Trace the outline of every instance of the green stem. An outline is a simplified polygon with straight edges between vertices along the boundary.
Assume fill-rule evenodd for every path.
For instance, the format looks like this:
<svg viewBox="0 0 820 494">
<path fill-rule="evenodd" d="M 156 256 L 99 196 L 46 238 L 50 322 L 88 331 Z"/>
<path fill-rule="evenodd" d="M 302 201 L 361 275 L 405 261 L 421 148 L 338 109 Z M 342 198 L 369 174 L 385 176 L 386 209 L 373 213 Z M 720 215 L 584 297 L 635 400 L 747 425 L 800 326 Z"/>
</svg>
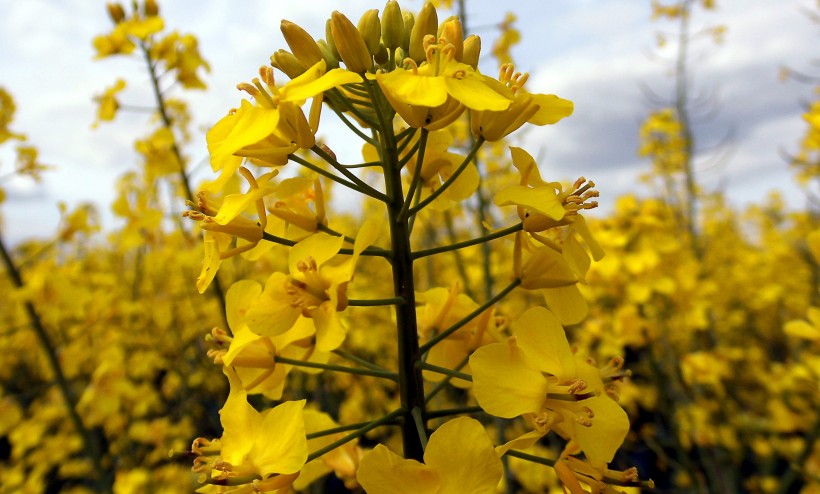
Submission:
<svg viewBox="0 0 820 494">
<path fill-rule="evenodd" d="M 419 347 L 413 271 L 413 261 L 410 243 L 410 229 L 407 220 L 400 215 L 403 208 L 405 199 L 402 188 L 402 179 L 392 122 L 394 114 L 392 108 L 383 108 L 380 92 L 371 80 L 368 86 L 378 119 L 381 137 L 379 151 L 382 159 L 387 196 L 391 199 L 387 202 L 391 247 L 393 254 L 391 265 L 393 281 L 393 295 L 404 299 L 406 303 L 395 305 L 398 350 L 399 386 L 400 401 L 405 414 L 401 429 L 404 454 L 405 458 L 423 461 L 424 446 L 413 424 L 416 419 L 410 416 L 412 410 L 417 407 L 420 411 L 420 421 L 425 424 L 424 389 L 421 371 L 415 363 L 422 359 Z"/>
<path fill-rule="evenodd" d="M 357 306 L 364 307 L 381 306 L 394 305 L 406 303 L 403 297 L 391 297 L 393 298 L 377 299 L 348 299 L 348 306 Z"/>
<path fill-rule="evenodd" d="M 336 349 L 331 352 L 342 358 L 370 369 L 383 372 L 390 372 L 380 366 L 349 353 L 345 351 L 340 349 Z"/>
<path fill-rule="evenodd" d="M 516 279 L 495 296 L 486 302 L 449 328 L 436 336 L 420 347 L 420 352 L 425 353 L 438 343 L 446 338 L 496 303 L 522 283 L 520 279 Z"/>
<path fill-rule="evenodd" d="M 295 245 L 299 242 L 274 235 L 264 231 L 262 239 L 263 240 L 290 247 Z M 368 256 L 384 257 L 385 258 L 390 259 L 393 254 L 389 251 L 384 249 L 372 247 L 366 247 L 361 253 L 361 255 Z M 344 255 L 351 255 L 355 252 L 350 248 L 341 248 L 338 253 Z M 342 236 L 340 234 L 333 236 Z M 323 230 L 321 228 L 317 228 L 319 230 Z"/>
<path fill-rule="evenodd" d="M 446 387 L 449 382 L 452 378 L 451 376 L 447 375 L 444 379 L 436 384 L 433 389 L 428 392 L 425 396 L 425 402 L 431 401 L 433 397 Z M 456 365 L 454 370 L 458 371 L 459 370 L 466 366 L 469 360 L 469 357 L 465 357 Z"/>
<path fill-rule="evenodd" d="M 418 407 L 414 407 L 411 413 L 414 423 L 416 427 L 417 433 L 423 449 L 426 449 L 428 441 L 428 437 L 425 422 L 422 416 L 422 410 Z"/>
<path fill-rule="evenodd" d="M 425 370 L 448 376 L 454 378 L 458 378 L 467 381 L 472 382 L 472 376 L 455 370 L 439 366 L 425 362 L 420 363 L 422 370 Z"/>
<path fill-rule="evenodd" d="M 363 181 L 338 162 L 335 158 L 315 144 L 311 149 L 313 152 L 319 156 L 350 181 L 360 187 L 368 195 L 376 198 L 383 202 L 387 202 L 387 196 Z"/>
<path fill-rule="evenodd" d="M 69 417 L 75 429 L 82 439 L 85 453 L 91 461 L 98 492 L 111 492 L 110 476 L 102 467 L 102 455 L 98 443 L 94 438 L 90 430 L 86 428 L 77 409 L 77 400 L 61 367 L 56 348 L 47 332 L 37 311 L 31 302 L 25 301 L 24 306 L 36 336 L 45 354 L 49 367 L 54 375 L 57 386 L 65 402 Z M 14 285 L 19 289 L 25 288 L 21 275 L 13 261 L 1 237 L 0 238 L 0 252 L 9 275 Z"/>
<path fill-rule="evenodd" d="M 404 408 L 400 408 L 379 419 L 372 421 L 367 425 L 344 437 L 308 455 L 307 462 L 314 460 L 352 440 L 359 438 L 371 430 L 384 425 L 391 425 L 396 418 L 407 413 Z"/>
<path fill-rule="evenodd" d="M 548 466 L 554 466 L 557 460 L 545 458 L 528 454 L 517 450 L 507 450 L 506 455 L 526 460 L 532 462 Z M 624 482 L 620 480 L 605 476 L 600 479 L 607 484 L 611 485 L 615 485 L 623 487 L 636 487 L 648 489 L 652 489 L 654 487 L 654 483 L 650 481 Z"/>
<path fill-rule="evenodd" d="M 523 230 L 523 221 L 517 224 L 481 237 L 476 238 L 443 246 L 417 251 L 413 253 L 414 260 L 428 256 L 460 249 L 483 243 L 512 234 L 513 233 Z"/>
<path fill-rule="evenodd" d="M 399 376 L 396 373 L 387 371 L 380 371 L 328 364 L 323 364 L 276 356 L 275 362 L 294 366 L 295 367 L 301 367 L 312 368 L 345 373 L 370 376 L 382 378 L 397 381 Z"/>
<path fill-rule="evenodd" d="M 433 411 L 428 411 L 428 418 L 431 419 L 445 417 L 449 416 L 469 414 L 480 413 L 484 413 L 484 410 L 479 406 L 472 406 L 470 407 L 460 407 L 449 409 L 445 409 Z"/>
<path fill-rule="evenodd" d="M 408 211 L 415 196 L 415 193 L 421 181 L 424 156 L 426 149 L 426 145 L 429 132 L 427 129 L 422 129 L 419 142 L 416 160 L 416 165 L 411 182 L 411 183 L 406 195 L 403 206 L 399 214 L 399 218 L 404 221 L 407 217 Z"/>
<path fill-rule="evenodd" d="M 341 426 L 316 432 L 307 434 L 306 436 L 308 440 L 326 436 L 342 432 L 346 432 L 352 430 L 356 430 L 361 428 L 371 423 L 371 421 L 363 422 Z"/>
<path fill-rule="evenodd" d="M 479 137 L 470 151 L 464 160 L 448 179 L 438 188 L 416 206 L 411 209 L 408 215 L 414 215 L 432 202 L 448 189 L 472 161 L 474 157 L 484 142 L 484 137 Z"/>
<path fill-rule="evenodd" d="M 350 189 L 360 193 L 366 195 L 376 198 L 378 198 L 368 193 L 357 185 L 342 178 L 294 154 L 289 154 L 288 156 L 289 160 L 296 162 L 305 167 L 338 183 Z"/>
</svg>

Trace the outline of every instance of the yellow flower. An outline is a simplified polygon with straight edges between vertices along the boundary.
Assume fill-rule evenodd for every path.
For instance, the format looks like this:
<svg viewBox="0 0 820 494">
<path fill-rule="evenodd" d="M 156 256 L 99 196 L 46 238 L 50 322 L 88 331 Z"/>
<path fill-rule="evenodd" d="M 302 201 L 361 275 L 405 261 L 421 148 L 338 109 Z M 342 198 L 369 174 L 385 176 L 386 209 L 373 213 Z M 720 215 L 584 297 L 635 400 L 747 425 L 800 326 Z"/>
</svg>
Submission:
<svg viewBox="0 0 820 494">
<path fill-rule="evenodd" d="M 469 358 L 473 376 L 473 391 L 479 404 L 487 413 L 504 418 L 512 418 L 523 415 L 533 422 L 534 430 L 500 448 L 502 452 L 511 447 L 526 448 L 553 429 L 566 438 L 577 443 L 589 459 L 595 461 L 610 462 L 629 430 L 628 418 L 622 408 L 606 394 L 600 371 L 573 354 L 563 329 L 555 315 L 545 308 L 535 307 L 524 313 L 512 326 L 514 336 L 505 343 L 491 344 L 480 348 Z"/>
<path fill-rule="evenodd" d="M 471 120 L 472 132 L 488 141 L 498 141 L 519 128 L 525 123 L 541 126 L 556 123 L 563 118 L 573 114 L 574 106 L 572 102 L 550 94 L 535 94 L 527 92 L 523 87 L 528 78 L 528 74 L 516 73 L 512 64 L 505 64 L 501 67 L 498 84 L 496 91 L 507 96 L 512 102 L 507 109 L 500 111 L 472 111 Z"/>
<path fill-rule="evenodd" d="M 467 417 L 459 417 L 446 423 L 433 432 L 424 454 L 424 463 L 401 458 L 381 444 L 362 458 L 357 475 L 358 481 L 368 494 L 414 494 L 465 493 L 488 494 L 493 493 L 502 476 L 502 465 L 484 428 L 478 421 Z"/>
<path fill-rule="evenodd" d="M 452 43 L 437 42 L 433 36 L 425 37 L 424 43 L 427 60 L 417 67 L 411 58 L 405 59 L 405 63 L 410 65 L 410 71 L 399 67 L 388 73 L 377 73 L 375 77 L 384 94 L 397 113 L 413 128 L 424 127 L 430 130 L 438 130 L 453 122 L 463 111 L 465 107 L 475 110 L 503 111 L 510 106 L 511 100 L 496 91 L 491 84 L 492 79 L 488 78 L 469 65 L 456 61 L 455 57 L 456 51 Z"/>
<path fill-rule="evenodd" d="M 339 264 L 329 262 L 337 256 L 344 242 L 343 238 L 320 233 L 311 236 L 292 247 L 289 254 L 289 275 L 278 272 L 273 273 L 268 280 L 261 296 L 247 312 L 247 324 L 254 333 L 269 336 L 276 336 L 289 330 L 301 315 L 312 319 L 316 329 L 316 349 L 322 352 L 329 352 L 339 347 L 345 338 L 346 331 L 337 314 L 347 307 L 346 286 L 352 279 L 359 254 L 378 237 L 378 225 L 368 220 L 362 227 L 353 245 L 353 254 Z"/>
<path fill-rule="evenodd" d="M 258 412 L 247 402 L 247 395 L 234 372 L 226 368 L 225 372 L 230 382 L 230 392 L 227 400 L 220 412 L 223 434 L 219 441 L 219 457 L 200 456 L 195 463 L 195 470 L 206 474 L 210 479 L 227 481 L 246 478 L 250 484 L 255 476 L 259 476 L 267 491 L 288 486 L 296 479 L 307 458 L 308 453 L 303 412 L 305 400 L 285 402 L 263 413 Z"/>
<path fill-rule="evenodd" d="M 97 114 L 97 119 L 91 128 L 96 128 L 100 122 L 113 120 L 120 105 L 116 98 L 117 93 L 125 89 L 127 83 L 122 79 L 118 79 L 114 85 L 106 89 L 102 96 L 95 98 L 99 102 L 99 106 Z"/>
</svg>

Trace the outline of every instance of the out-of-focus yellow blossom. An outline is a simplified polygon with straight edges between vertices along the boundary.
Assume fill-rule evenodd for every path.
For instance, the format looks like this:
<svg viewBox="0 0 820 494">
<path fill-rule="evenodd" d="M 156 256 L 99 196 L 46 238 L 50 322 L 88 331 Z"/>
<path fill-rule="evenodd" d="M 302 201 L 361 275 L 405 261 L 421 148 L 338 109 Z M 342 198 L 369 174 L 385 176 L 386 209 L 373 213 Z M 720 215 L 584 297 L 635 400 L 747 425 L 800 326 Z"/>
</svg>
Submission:
<svg viewBox="0 0 820 494">
<path fill-rule="evenodd" d="M 797 338 L 808 340 L 816 343 L 820 342 L 820 308 L 816 307 L 809 307 L 807 315 L 807 320 L 796 320 L 788 321 L 784 326 L 784 332 L 788 335 Z"/>
<path fill-rule="evenodd" d="M 97 128 L 101 121 L 112 121 L 115 117 L 120 105 L 116 97 L 118 93 L 125 89 L 127 83 L 122 79 L 118 79 L 114 85 L 107 88 L 102 95 L 95 98 L 98 102 L 97 118 L 91 128 Z"/>
<path fill-rule="evenodd" d="M 467 417 L 459 417 L 444 424 L 431 434 L 424 455 L 424 463 L 405 459 L 393 453 L 385 446 L 381 444 L 362 457 L 356 478 L 368 494 L 429 494 L 462 492 L 481 493 L 494 492 L 502 476 L 502 465 L 484 428 L 478 421 Z"/>
<path fill-rule="evenodd" d="M 10 130 L 9 127 L 13 119 L 16 108 L 14 100 L 10 93 L 0 86 L 0 145 L 10 139 L 25 140 L 25 136 L 22 134 L 16 133 Z"/>
<path fill-rule="evenodd" d="M 15 171 L 18 174 L 31 177 L 35 181 L 39 183 L 42 180 L 41 173 L 54 167 L 41 163 L 38 159 L 39 152 L 35 146 L 16 146 L 17 161 Z"/>
<path fill-rule="evenodd" d="M 303 492 L 309 485 L 331 472 L 338 478 L 343 481 L 347 489 L 353 490 L 359 487 L 356 475 L 361 458 L 365 453 L 356 441 L 351 441 L 339 447 L 306 464 L 303 468 L 300 476 L 294 483 L 294 488 Z M 306 431 L 308 435 L 338 427 L 337 423 L 327 414 L 309 409 L 304 412 Z M 343 433 L 325 435 L 308 440 L 308 450 L 312 452 L 322 448 L 341 438 Z"/>
<path fill-rule="evenodd" d="M 492 50 L 493 55 L 501 66 L 512 63 L 512 58 L 510 54 L 510 49 L 515 45 L 519 43 L 521 39 L 521 33 L 512 25 L 517 21 L 517 17 L 509 11 L 505 16 L 504 20 L 499 25 L 500 35 L 494 44 Z"/>
</svg>

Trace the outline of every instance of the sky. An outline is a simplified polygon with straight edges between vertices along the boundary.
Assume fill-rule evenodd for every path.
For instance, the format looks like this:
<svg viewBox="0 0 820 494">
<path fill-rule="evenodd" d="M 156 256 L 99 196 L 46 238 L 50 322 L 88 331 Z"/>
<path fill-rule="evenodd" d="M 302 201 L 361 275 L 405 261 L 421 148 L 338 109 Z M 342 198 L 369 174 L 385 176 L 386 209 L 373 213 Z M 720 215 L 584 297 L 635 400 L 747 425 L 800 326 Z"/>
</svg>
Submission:
<svg viewBox="0 0 820 494">
<path fill-rule="evenodd" d="M 529 91 L 556 94 L 575 102 L 575 114 L 557 125 L 533 129 L 515 139 L 538 158 L 543 177 L 553 180 L 574 180 L 579 174 L 596 181 L 604 214 L 623 193 L 647 191 L 636 179 L 650 164 L 637 156 L 639 125 L 655 105 L 648 100 L 649 91 L 668 102 L 674 84 L 668 73 L 674 53 L 656 49 L 657 32 L 674 33 L 674 24 L 651 21 L 649 0 L 551 0 L 527 1 L 467 0 L 467 28 L 482 36 L 485 54 L 498 34 L 496 26 L 508 11 L 515 12 L 522 42 L 511 50 L 518 70 L 530 72 Z M 153 102 L 144 66 L 138 58 L 110 58 L 95 62 L 91 39 L 111 28 L 102 0 L 0 0 L 0 84 L 13 94 L 18 107 L 12 130 L 28 134 L 29 142 L 40 149 L 41 161 L 55 166 L 40 185 L 22 177 L 2 182 L 8 197 L 2 208 L 4 236 L 15 242 L 29 237 L 49 237 L 58 225 L 58 201 L 72 206 L 90 200 L 99 206 L 105 228 L 115 225 L 110 209 L 117 177 L 138 166 L 132 139 L 147 132 L 147 114 L 121 112 L 116 121 L 92 130 L 96 109 L 93 98 L 121 76 L 129 82 L 121 103 L 143 107 Z M 719 0 L 716 12 L 697 10 L 691 22 L 695 30 L 721 24 L 727 27 L 724 43 L 716 45 L 704 38 L 692 43 L 692 93 L 709 95 L 711 115 L 695 114 L 696 171 L 706 191 L 721 188 L 736 206 L 762 201 L 773 188 L 785 192 L 789 206 L 802 207 L 804 200 L 782 155 L 795 150 L 806 124 L 800 118 L 814 90 L 809 85 L 778 79 L 780 66 L 816 74 L 818 26 L 810 21 L 804 10 L 815 8 L 813 0 Z M 286 47 L 278 28 L 282 18 L 299 24 L 317 38 L 324 38 L 324 21 L 337 9 L 355 21 L 367 8 L 383 9 L 383 3 L 363 0 L 292 2 L 273 0 L 220 1 L 216 0 L 169 0 L 159 3 L 168 28 L 197 35 L 202 53 L 214 69 L 205 76 L 207 91 L 182 93 L 194 114 L 195 140 L 185 151 L 194 165 L 207 159 L 203 132 L 242 99 L 235 84 L 250 80 L 275 50 Z M 11 145 L 0 146 L 0 178 L 10 172 L 14 162 Z M 330 143 L 340 127 L 324 120 L 319 131 Z M 358 152 L 345 141 L 333 150 L 343 159 Z M 422 1 L 403 0 L 402 8 L 418 11 Z M 494 62 L 488 58 L 480 66 L 487 74 L 495 74 Z"/>
</svg>

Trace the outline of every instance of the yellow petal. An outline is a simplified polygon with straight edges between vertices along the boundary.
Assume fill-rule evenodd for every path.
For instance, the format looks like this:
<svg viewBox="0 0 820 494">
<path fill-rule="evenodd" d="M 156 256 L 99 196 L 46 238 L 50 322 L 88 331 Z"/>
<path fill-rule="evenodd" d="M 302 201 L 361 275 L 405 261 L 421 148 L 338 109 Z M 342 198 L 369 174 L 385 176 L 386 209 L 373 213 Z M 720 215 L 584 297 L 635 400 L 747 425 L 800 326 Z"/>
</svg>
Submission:
<svg viewBox="0 0 820 494">
<path fill-rule="evenodd" d="M 404 459 L 393 453 L 384 445 L 379 444 L 362 458 L 357 473 L 357 480 L 368 494 L 438 494 L 440 483 L 437 473 L 432 469 L 416 461 Z"/>
<path fill-rule="evenodd" d="M 575 377 L 576 371 L 575 358 L 567 339 L 566 334 L 557 317 L 548 309 L 541 307 L 533 307 L 525 312 L 512 326 L 513 333 L 518 339 L 518 346 L 537 367 L 541 371 L 551 374 L 559 378 L 559 381 Z"/>
<path fill-rule="evenodd" d="M 539 187 L 534 188 L 521 185 L 506 188 L 498 192 L 495 196 L 494 201 L 497 206 L 518 205 L 524 206 L 543 214 L 555 220 L 559 220 L 563 218 L 566 212 L 554 189 Z"/>
<path fill-rule="evenodd" d="M 490 344 L 477 349 L 470 358 L 469 362 L 473 373 L 473 392 L 479 404 L 487 413 L 504 418 L 513 418 L 526 413 L 531 413 L 539 411 L 545 399 L 548 388 L 546 379 L 517 346 L 514 336 L 506 343 Z"/>
<path fill-rule="evenodd" d="M 258 430 L 254 445 L 249 454 L 252 462 L 263 477 L 272 474 L 289 474 L 298 472 L 305 463 L 308 455 L 303 410 L 306 400 L 288 401 L 281 404 L 268 411 Z"/>
<path fill-rule="evenodd" d="M 246 100 L 243 100 L 239 109 L 233 114 L 229 114 L 221 120 L 208 132 L 207 138 L 210 154 L 215 155 L 217 160 L 224 156 L 233 154 L 246 146 L 257 143 L 275 131 L 279 120 L 279 112 L 275 109 L 264 108 L 255 106 Z"/>
<path fill-rule="evenodd" d="M 252 448 L 259 429 L 262 423 L 261 415 L 247 402 L 247 394 L 243 388 L 238 376 L 230 368 L 222 368 L 229 380 L 230 386 L 229 396 L 220 412 L 220 419 L 223 429 L 223 434 L 221 440 L 221 455 L 224 460 L 235 465 L 241 465 L 244 461 L 247 454 Z"/>
<path fill-rule="evenodd" d="M 336 255 L 342 247 L 344 240 L 342 237 L 337 237 L 322 233 L 317 233 L 301 241 L 291 248 L 289 256 L 289 269 L 291 274 L 295 275 L 299 273 L 298 263 L 304 262 L 310 257 L 320 266 Z"/>
<path fill-rule="evenodd" d="M 436 470 L 442 482 L 439 492 L 446 493 L 493 493 L 503 474 L 502 464 L 484 428 L 477 420 L 467 417 L 460 417 L 449 421 L 432 433 L 424 454 L 424 461 L 426 465 Z"/>
<path fill-rule="evenodd" d="M 286 292 L 287 276 L 282 273 L 275 272 L 269 278 L 261 295 L 247 311 L 245 321 L 253 332 L 261 335 L 270 336 L 280 335 L 292 327 L 301 313 L 301 309 L 291 304 L 292 295 Z"/>
<path fill-rule="evenodd" d="M 317 308 L 310 311 L 312 317 L 316 328 L 316 349 L 325 352 L 329 352 L 338 348 L 342 343 L 346 336 L 346 330 L 339 319 L 334 296 L 332 299 L 319 305 Z M 332 287 L 331 292 L 335 291 Z"/>
<path fill-rule="evenodd" d="M 550 309 L 558 318 L 562 325 L 568 326 L 580 323 L 588 315 L 588 305 L 576 284 L 568 286 L 541 290 L 547 304 Z"/>
<path fill-rule="evenodd" d="M 311 69 L 284 86 L 281 91 L 281 97 L 283 101 L 292 101 L 299 102 L 333 88 L 346 84 L 350 84 L 363 82 L 361 76 L 348 70 L 337 68 L 326 73 L 318 79 L 299 81 L 309 73 Z M 324 60 L 318 63 L 324 64 Z"/>
<path fill-rule="evenodd" d="M 444 78 L 440 77 L 432 77 L 417 75 L 401 68 L 397 68 L 389 73 L 381 73 L 376 75 L 377 81 L 384 92 L 390 94 L 393 99 L 406 104 L 428 107 L 436 107 L 445 103 L 448 93 Z"/>
<path fill-rule="evenodd" d="M 563 118 L 571 115 L 574 109 L 574 105 L 572 101 L 560 98 L 554 95 L 532 94 L 534 102 L 539 108 L 535 115 L 528 120 L 529 123 L 541 126 L 555 123 Z"/>
<path fill-rule="evenodd" d="M 445 76 L 444 80 L 447 93 L 470 109 L 480 111 L 499 111 L 506 110 L 510 105 L 512 101 L 492 89 L 479 78 L 473 77 L 467 77 L 463 79 L 458 79 Z"/>
<path fill-rule="evenodd" d="M 587 458 L 593 461 L 610 462 L 621 445 L 629 430 L 629 422 L 626 412 L 613 400 L 606 395 L 601 395 L 579 402 L 584 405 L 593 411 L 592 423 L 591 427 L 576 426 L 577 439 Z"/>
</svg>

